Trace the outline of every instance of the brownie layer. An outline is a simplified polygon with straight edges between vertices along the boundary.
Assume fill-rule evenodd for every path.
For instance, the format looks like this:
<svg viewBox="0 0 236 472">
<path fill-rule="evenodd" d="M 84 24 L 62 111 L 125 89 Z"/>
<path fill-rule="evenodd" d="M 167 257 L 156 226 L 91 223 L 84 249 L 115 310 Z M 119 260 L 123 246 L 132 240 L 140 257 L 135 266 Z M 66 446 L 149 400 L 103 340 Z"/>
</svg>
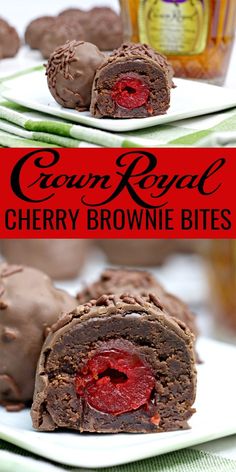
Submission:
<svg viewBox="0 0 236 472">
<path fill-rule="evenodd" d="M 113 295 L 100 297 L 97 301 L 88 302 L 62 318 L 52 328 L 51 332 L 46 340 L 39 360 L 32 413 L 33 427 L 44 432 L 60 428 L 68 428 L 81 431 L 94 432 L 157 432 L 174 430 L 187 427 L 187 421 L 194 411 L 192 407 L 195 398 L 196 384 L 196 376 L 193 347 L 193 335 L 183 323 L 173 319 L 167 315 L 156 296 L 151 294 L 145 298 L 125 294 L 120 297 Z M 155 379 L 155 384 L 149 402 L 135 410 L 115 415 L 94 409 L 87 400 L 76 392 L 76 380 L 78 373 L 84 371 L 89 360 L 102 350 L 113 350 L 120 347 L 136 355 L 150 368 Z"/>
</svg>

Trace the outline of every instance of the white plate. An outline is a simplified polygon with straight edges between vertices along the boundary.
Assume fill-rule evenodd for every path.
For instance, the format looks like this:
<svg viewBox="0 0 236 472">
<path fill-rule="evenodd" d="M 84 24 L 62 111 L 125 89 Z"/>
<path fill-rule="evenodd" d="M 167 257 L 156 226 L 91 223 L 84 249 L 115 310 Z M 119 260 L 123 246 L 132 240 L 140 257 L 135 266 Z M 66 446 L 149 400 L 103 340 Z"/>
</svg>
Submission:
<svg viewBox="0 0 236 472">
<path fill-rule="evenodd" d="M 28 410 L 17 413 L 8 413 L 0 408 L 0 438 L 8 441 L 51 460 L 72 466 L 93 468 L 118 465 L 177 450 L 236 433 L 236 384 L 235 380 L 236 348 L 232 346 L 202 338 L 199 342 L 198 348 L 200 355 L 206 362 L 198 367 L 198 389 L 196 405 L 197 411 L 191 421 L 192 430 L 155 434 L 138 434 L 94 435 L 65 432 L 49 433 L 40 433 L 33 431 Z"/>
<path fill-rule="evenodd" d="M 166 115 L 140 119 L 101 119 L 93 118 L 89 112 L 78 112 L 74 110 L 64 108 L 55 102 L 48 89 L 44 71 L 36 71 L 13 80 L 6 84 L 11 89 L 1 93 L 7 99 L 29 108 L 63 118 L 70 121 L 109 131 L 122 132 L 146 128 L 196 116 L 203 115 L 222 110 L 236 106 L 236 91 L 199 82 L 181 79 L 175 79 L 176 88 L 171 91 L 171 106 Z"/>
</svg>

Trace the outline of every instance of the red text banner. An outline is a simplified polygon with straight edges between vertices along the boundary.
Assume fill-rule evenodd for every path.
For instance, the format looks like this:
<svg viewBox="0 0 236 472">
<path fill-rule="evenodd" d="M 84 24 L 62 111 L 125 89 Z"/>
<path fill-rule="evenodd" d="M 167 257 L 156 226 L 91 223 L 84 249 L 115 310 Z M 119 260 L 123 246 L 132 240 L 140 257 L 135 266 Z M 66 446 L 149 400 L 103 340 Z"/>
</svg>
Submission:
<svg viewBox="0 0 236 472">
<path fill-rule="evenodd" d="M 139 149 L 94 149 L 1 149 L 0 154 L 0 184 L 1 194 L 0 217 L 0 238 L 236 238 L 236 201 L 235 194 L 236 158 L 234 149 Z"/>
</svg>

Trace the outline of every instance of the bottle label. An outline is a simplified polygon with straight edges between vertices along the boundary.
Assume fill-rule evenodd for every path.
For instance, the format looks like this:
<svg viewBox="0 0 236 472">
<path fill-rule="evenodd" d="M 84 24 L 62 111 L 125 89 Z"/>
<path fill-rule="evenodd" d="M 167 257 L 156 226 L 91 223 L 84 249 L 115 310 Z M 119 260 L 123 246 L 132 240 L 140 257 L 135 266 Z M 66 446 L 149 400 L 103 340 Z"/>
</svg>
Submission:
<svg viewBox="0 0 236 472">
<path fill-rule="evenodd" d="M 140 39 L 142 43 L 147 43 L 160 52 L 170 55 L 183 55 L 198 54 L 204 51 L 207 40 L 209 24 L 209 0 L 140 0 L 139 5 L 139 19 Z"/>
</svg>

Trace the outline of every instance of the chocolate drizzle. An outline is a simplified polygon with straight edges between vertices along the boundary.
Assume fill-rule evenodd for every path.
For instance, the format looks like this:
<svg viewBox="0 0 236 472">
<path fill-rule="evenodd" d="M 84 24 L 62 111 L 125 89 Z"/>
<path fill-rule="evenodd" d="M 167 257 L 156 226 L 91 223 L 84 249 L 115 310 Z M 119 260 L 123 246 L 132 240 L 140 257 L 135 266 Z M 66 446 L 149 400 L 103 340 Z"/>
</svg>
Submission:
<svg viewBox="0 0 236 472">
<path fill-rule="evenodd" d="M 127 60 L 131 58 L 137 59 L 141 59 L 145 57 L 150 59 L 160 66 L 165 74 L 168 72 L 168 78 L 170 87 L 174 86 L 172 79 L 174 74 L 173 68 L 165 56 L 157 52 L 152 48 L 146 44 L 136 43 L 124 43 L 121 47 L 115 50 L 108 58 L 108 63 L 112 63 L 117 60 Z"/>
<path fill-rule="evenodd" d="M 69 65 L 75 56 L 76 47 L 83 43 L 83 41 L 78 41 L 75 40 L 71 41 L 67 41 L 66 44 L 56 49 L 53 55 L 51 55 L 48 62 L 46 74 L 51 82 L 52 86 L 55 87 L 56 83 L 57 74 L 61 71 L 65 79 L 73 79 L 72 75 L 70 74 Z"/>
<path fill-rule="evenodd" d="M 77 294 L 78 303 L 85 303 L 88 301 L 96 299 L 103 296 L 102 300 L 105 300 L 105 295 L 112 295 L 108 300 L 112 300 L 116 294 L 119 296 L 123 293 L 122 297 L 126 296 L 128 300 L 135 295 L 135 299 L 140 301 L 144 297 L 148 296 L 151 302 L 161 310 L 165 310 L 170 315 L 183 321 L 196 336 L 198 331 L 193 313 L 189 309 L 180 299 L 171 294 L 167 293 L 164 289 L 151 273 L 144 271 L 121 269 L 108 269 L 103 272 L 98 280 Z"/>
</svg>

